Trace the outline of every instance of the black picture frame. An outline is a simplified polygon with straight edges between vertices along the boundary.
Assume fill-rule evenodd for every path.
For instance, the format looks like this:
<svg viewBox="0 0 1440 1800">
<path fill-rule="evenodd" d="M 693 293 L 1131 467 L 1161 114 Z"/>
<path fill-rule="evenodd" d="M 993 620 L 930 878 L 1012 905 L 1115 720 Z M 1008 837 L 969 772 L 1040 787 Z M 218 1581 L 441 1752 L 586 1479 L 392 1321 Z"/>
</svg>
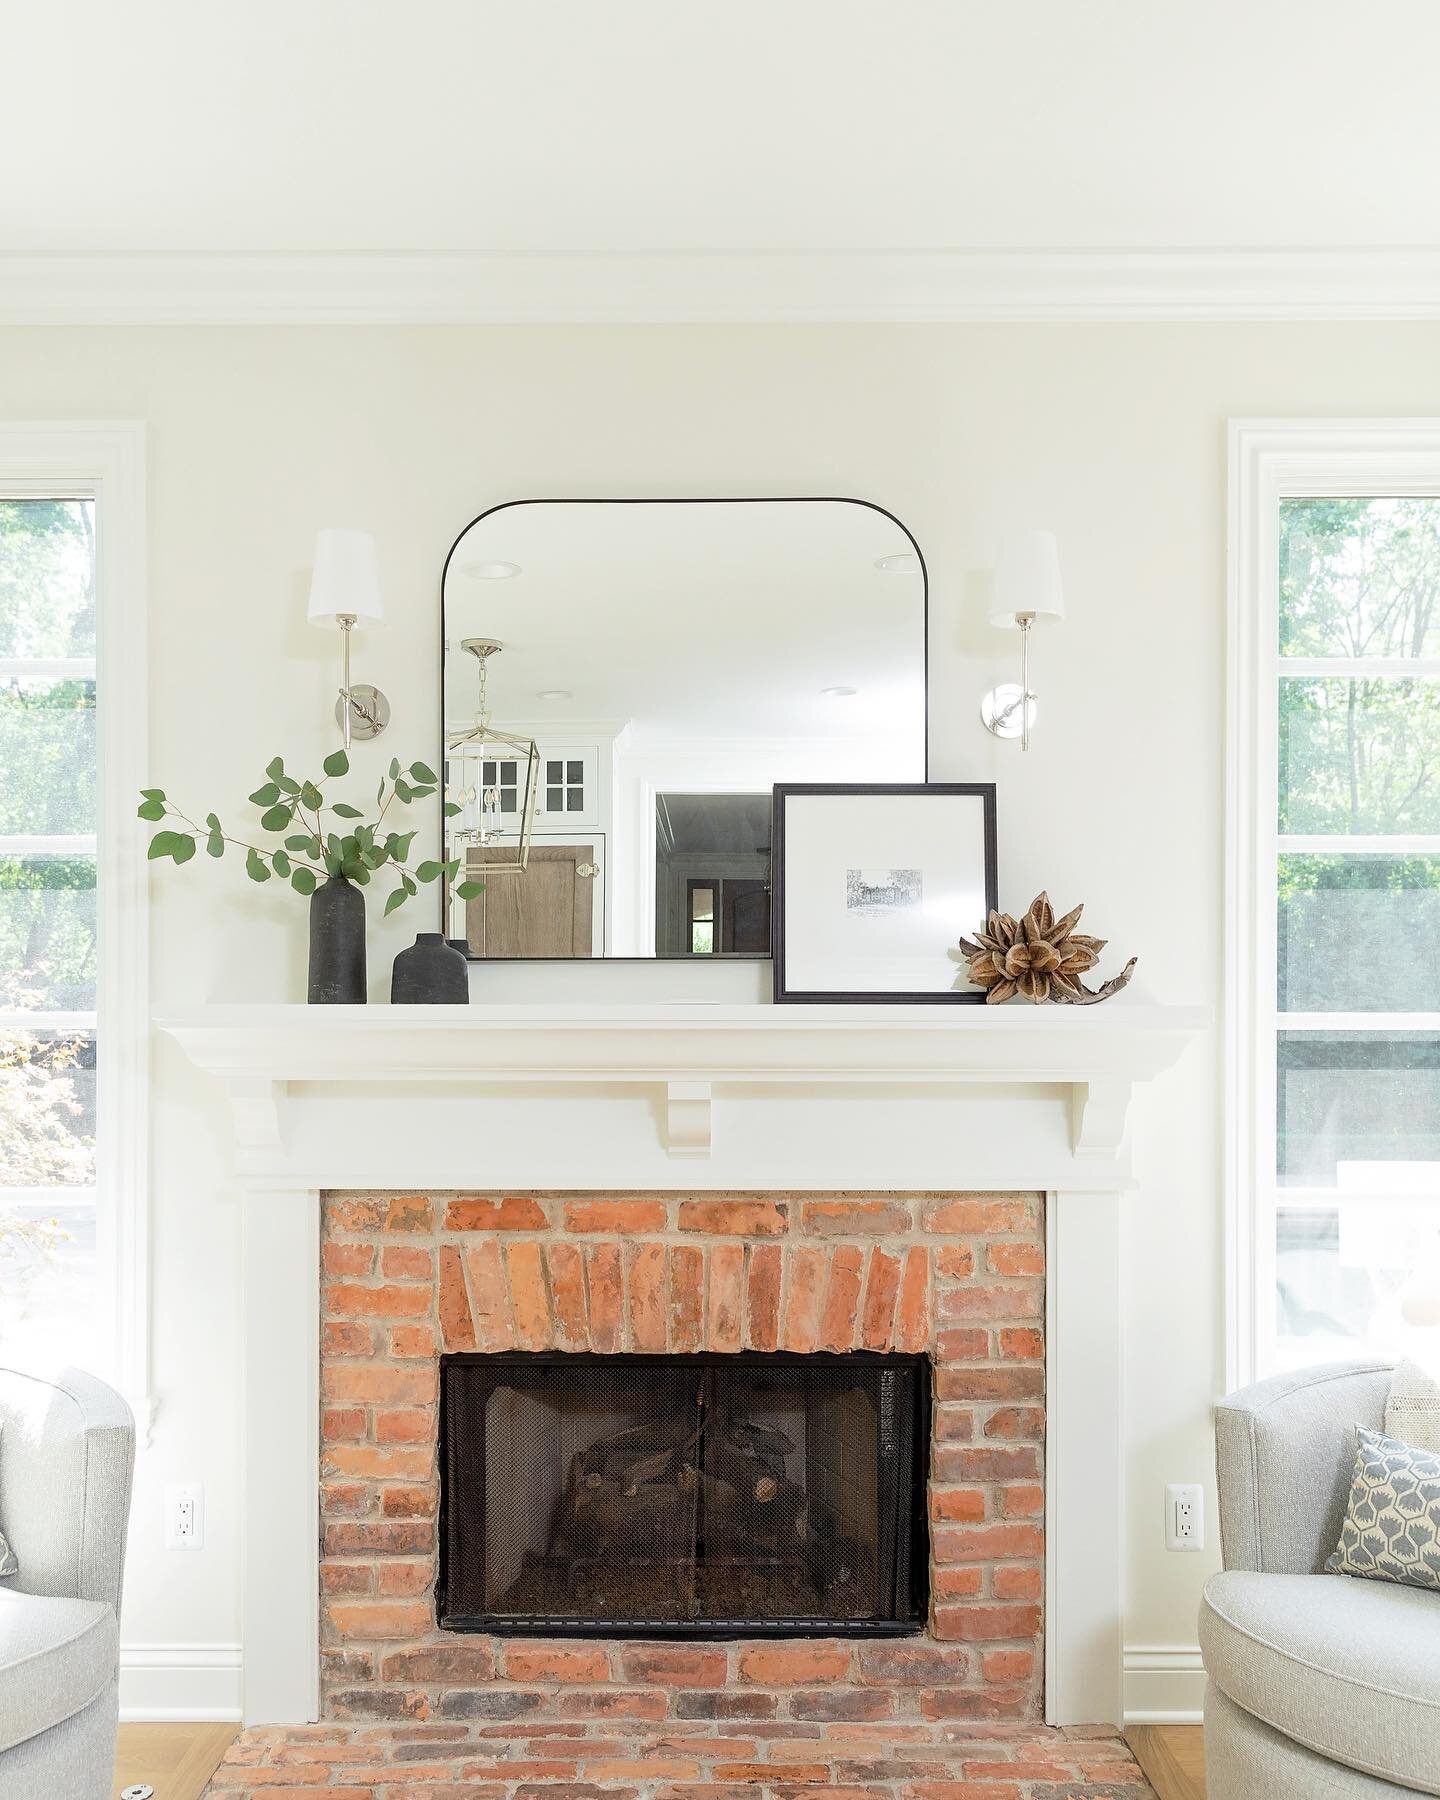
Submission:
<svg viewBox="0 0 1440 1800">
<path fill-rule="evenodd" d="M 980 798 L 982 805 L 983 860 L 986 916 L 998 907 L 996 788 L 994 783 L 923 783 L 835 784 L 815 783 L 777 784 L 773 791 L 772 856 L 772 927 L 773 997 L 775 1004 L 983 1004 L 986 995 L 982 988 L 910 991 L 794 989 L 788 979 L 787 933 L 790 923 L 787 901 L 786 844 L 786 812 L 792 799 L 891 796 L 912 798 L 926 795 Z M 954 940 L 979 926 L 980 920 L 955 919 Z M 957 977 L 963 972 L 957 963 Z"/>
</svg>

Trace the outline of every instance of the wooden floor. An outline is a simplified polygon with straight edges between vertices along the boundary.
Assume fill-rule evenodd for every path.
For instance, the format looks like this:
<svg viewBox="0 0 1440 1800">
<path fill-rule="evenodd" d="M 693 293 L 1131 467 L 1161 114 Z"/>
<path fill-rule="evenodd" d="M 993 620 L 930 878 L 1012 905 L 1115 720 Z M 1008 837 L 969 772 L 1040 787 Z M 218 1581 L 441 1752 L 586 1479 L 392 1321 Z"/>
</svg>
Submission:
<svg viewBox="0 0 1440 1800">
<path fill-rule="evenodd" d="M 155 1800 L 199 1800 L 214 1770 L 241 1727 L 234 1723 L 140 1723 L 120 1725 L 114 1793 L 118 1796 L 127 1786 L 143 1783 L 153 1787 Z"/>
<path fill-rule="evenodd" d="M 233 1724 L 122 1724 L 120 1731 L 115 1790 L 117 1797 L 126 1786 L 147 1782 L 154 1790 L 155 1800 L 200 1800 L 210 1776 L 241 1727 Z M 1205 1800 L 1202 1733 L 1199 1727 L 1133 1726 L 1125 1735 L 1160 1800 Z"/>
<path fill-rule="evenodd" d="M 1128 1743 L 1160 1800 L 1206 1800 L 1202 1728 L 1198 1726 L 1133 1726 L 1124 1733 Z"/>
</svg>

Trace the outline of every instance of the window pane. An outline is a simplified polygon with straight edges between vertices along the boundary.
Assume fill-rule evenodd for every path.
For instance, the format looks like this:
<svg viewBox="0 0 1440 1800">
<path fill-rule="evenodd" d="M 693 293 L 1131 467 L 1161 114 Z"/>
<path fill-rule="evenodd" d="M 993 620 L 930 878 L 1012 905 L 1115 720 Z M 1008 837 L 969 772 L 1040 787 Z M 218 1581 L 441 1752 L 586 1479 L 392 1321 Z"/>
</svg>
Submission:
<svg viewBox="0 0 1440 1800">
<path fill-rule="evenodd" d="M 96 1058 L 94 1033 L 60 1033 L 37 1024 L 33 1027 L 9 1025 L 0 1030 L 0 1199 L 5 1188 L 92 1187 L 95 1183 Z"/>
<path fill-rule="evenodd" d="M 1285 835 L 1419 833 L 1440 832 L 1440 681 L 1412 679 L 1283 678 L 1279 694 L 1279 831 Z"/>
<path fill-rule="evenodd" d="M 54 658 L 93 657 L 95 653 L 94 510 L 93 501 L 28 499 L 0 500 L 0 657 Z"/>
<path fill-rule="evenodd" d="M 0 1004 L 11 1008 L 22 995 L 21 1004 L 61 1011 L 93 1011 L 95 1007 L 96 904 L 94 859 L 85 858 L 0 858 Z"/>
<path fill-rule="evenodd" d="M 558 812 L 564 809 L 564 789 L 557 786 L 546 788 L 546 810 L 550 812 Z"/>
<path fill-rule="evenodd" d="M 89 834 L 95 830 L 95 682 L 90 680 L 12 677 L 0 686 L 0 834 Z"/>
<path fill-rule="evenodd" d="M 1277 1175 L 1281 1185 L 1321 1187 L 1355 1185 L 1356 1164 L 1435 1163 L 1440 1192 L 1440 1039 L 1429 1033 L 1281 1032 L 1277 1052 Z"/>
<path fill-rule="evenodd" d="M 0 1187 L 0 1355 L 36 1367 L 75 1365 L 94 1367 L 103 1357 L 96 1277 L 96 1212 L 93 1193 L 9 1194 Z"/>
<path fill-rule="evenodd" d="M 1290 855 L 1278 859 L 1278 1007 L 1283 1011 L 1440 1011 L 1440 857 L 1338 856 Z"/>
<path fill-rule="evenodd" d="M 568 760 L 567 765 L 567 780 L 573 784 L 581 784 L 583 780 L 583 762 L 579 760 Z"/>
<path fill-rule="evenodd" d="M 1370 1354 L 1430 1358 L 1426 1350 L 1440 1315 L 1440 1195 L 1412 1200 L 1360 1198 L 1321 1208 L 1282 1209 L 1276 1217 L 1276 1361 L 1282 1369 Z"/>
<path fill-rule="evenodd" d="M 1280 512 L 1280 653 L 1308 657 L 1440 656 L 1440 497 L 1290 499 L 1282 502 Z"/>
</svg>

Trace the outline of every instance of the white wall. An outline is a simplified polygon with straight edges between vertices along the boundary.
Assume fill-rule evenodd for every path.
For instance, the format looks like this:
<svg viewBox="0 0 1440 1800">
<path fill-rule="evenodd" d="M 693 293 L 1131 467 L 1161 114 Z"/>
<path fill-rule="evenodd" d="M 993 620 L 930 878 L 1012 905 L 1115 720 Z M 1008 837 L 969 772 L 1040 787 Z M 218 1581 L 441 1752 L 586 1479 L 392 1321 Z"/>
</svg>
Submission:
<svg viewBox="0 0 1440 1800">
<path fill-rule="evenodd" d="M 383 684 L 395 708 L 391 734 L 356 762 L 435 756 L 439 567 L 458 527 L 494 501 L 541 494 L 840 493 L 882 502 L 913 529 L 932 569 L 932 775 L 998 780 L 1002 902 L 1018 909 L 1044 884 L 1059 905 L 1087 902 L 1086 926 L 1141 957 L 1137 982 L 1165 1001 L 1220 1003 L 1224 603 L 1224 423 L 1228 415 L 1440 413 L 1440 328 L 1425 325 L 1029 327 L 34 329 L 0 331 L 0 413 L 17 418 L 145 418 L 151 430 L 153 780 L 232 820 L 271 754 L 310 764 L 330 745 L 335 645 L 303 620 L 307 557 L 317 524 L 359 524 L 380 537 L 390 625 L 359 640 L 357 675 Z M 222 1646 L 236 1641 L 237 1204 L 226 1184 L 225 1119 L 204 1082 L 164 1043 L 156 1047 L 154 1355 L 161 1411 L 138 1477 L 124 1634 L 131 1645 Z M 1210 1478 L 1209 1405 L 1223 1384 L 1217 1036 L 1209 1037 L 1142 1107 L 1144 1189 L 1127 1213 L 1131 1548 L 1128 1639 L 1133 1645 L 1192 1645 L 1198 1588 L 1217 1557 L 1165 1554 L 1160 1523 L 1163 1481 Z M 205 858 L 155 879 L 154 1004 L 303 995 L 304 906 Z M 1029 756 L 990 740 L 975 715 L 979 694 L 1010 666 L 1015 641 L 979 622 L 965 600 L 1004 527 L 1049 524 L 1062 542 L 1070 621 L 1037 643 L 1038 730 Z M 160 1550 L 159 1488 L 177 1478 L 206 1483 L 208 1545 L 183 1559 Z M 391 953 L 433 917 L 414 907 L 372 931 L 373 994 L 384 996 Z M 544 979 L 584 982 L 591 995 L 658 975 L 596 966 Z M 540 991 L 519 969 L 480 974 L 479 993 Z M 1155 1704 L 1163 1679 L 1144 1678 L 1131 1704 Z M 699 972 L 754 986 L 753 969 Z"/>
</svg>

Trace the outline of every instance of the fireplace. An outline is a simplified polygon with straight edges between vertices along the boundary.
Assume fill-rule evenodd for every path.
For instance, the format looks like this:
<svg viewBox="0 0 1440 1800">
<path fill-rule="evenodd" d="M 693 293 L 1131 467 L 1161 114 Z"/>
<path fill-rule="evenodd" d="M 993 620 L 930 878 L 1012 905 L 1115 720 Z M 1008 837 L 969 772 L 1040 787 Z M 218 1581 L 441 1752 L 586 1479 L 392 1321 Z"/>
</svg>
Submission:
<svg viewBox="0 0 1440 1800">
<path fill-rule="evenodd" d="M 928 1548 L 924 1504 L 930 1416 L 929 1363 L 923 1355 L 855 1353 L 630 1354 L 458 1353 L 441 1358 L 439 1433 L 441 1500 L 437 1622 L 446 1629 L 523 1635 L 692 1638 L 905 1635 L 922 1630 L 928 1608 Z"/>
</svg>

